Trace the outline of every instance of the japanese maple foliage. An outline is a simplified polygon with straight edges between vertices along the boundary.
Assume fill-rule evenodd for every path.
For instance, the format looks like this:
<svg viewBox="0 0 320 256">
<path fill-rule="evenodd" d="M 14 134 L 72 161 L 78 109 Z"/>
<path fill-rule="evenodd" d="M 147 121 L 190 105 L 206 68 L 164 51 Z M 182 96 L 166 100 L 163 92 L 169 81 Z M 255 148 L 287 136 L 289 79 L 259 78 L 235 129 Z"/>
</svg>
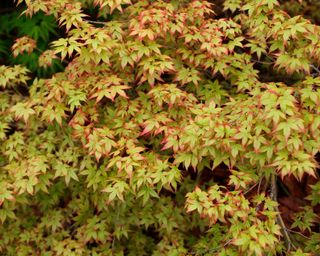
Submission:
<svg viewBox="0 0 320 256">
<path fill-rule="evenodd" d="M 54 61 L 60 60 L 66 68 L 49 77 L 37 76 L 22 65 L 0 66 L 0 142 L 0 255 L 160 255 L 312 255 L 320 252 L 319 239 L 319 190 L 317 156 L 320 146 L 320 27 L 302 16 L 289 16 L 277 0 L 226 0 L 219 3 L 195 0 L 18 0 L 17 4 L 26 7 L 22 14 L 31 18 L 38 14 L 54 17 L 62 35 L 38 55 L 39 67 L 50 67 Z M 289 176 L 299 183 L 308 176 L 307 196 L 299 201 L 298 209 L 289 220 L 285 221 L 279 205 L 279 195 L 287 191 L 283 180 Z M 13 57 L 37 51 L 37 37 L 25 35 L 16 39 L 12 46 Z"/>
</svg>

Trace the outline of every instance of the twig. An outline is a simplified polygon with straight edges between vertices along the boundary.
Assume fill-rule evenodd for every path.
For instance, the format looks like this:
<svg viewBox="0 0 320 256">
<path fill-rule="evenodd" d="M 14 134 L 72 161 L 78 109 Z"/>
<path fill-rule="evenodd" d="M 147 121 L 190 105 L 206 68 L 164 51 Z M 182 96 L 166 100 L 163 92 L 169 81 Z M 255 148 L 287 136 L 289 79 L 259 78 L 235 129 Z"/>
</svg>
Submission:
<svg viewBox="0 0 320 256">
<path fill-rule="evenodd" d="M 294 249 L 296 249 L 295 245 L 292 242 L 289 234 L 282 218 L 278 206 L 275 206 L 275 208 L 277 212 L 278 213 L 276 218 L 277 220 L 278 225 L 280 226 L 286 242 L 288 251 L 292 250 L 291 249 L 291 245 Z M 276 174 L 272 174 L 271 179 L 271 189 L 270 196 L 272 200 L 277 202 L 277 189 L 276 178 Z"/>
<path fill-rule="evenodd" d="M 257 186 L 260 182 L 260 181 L 256 183 L 247 190 L 244 192 L 244 196 L 245 195 L 248 193 Z"/>
<path fill-rule="evenodd" d="M 256 60 L 252 60 L 256 63 L 270 65 L 274 64 L 274 62 L 268 62 Z"/>
<path fill-rule="evenodd" d="M 319 68 L 318 68 L 312 64 L 308 65 L 315 71 L 316 71 L 316 74 L 320 75 L 320 71 Z"/>
<path fill-rule="evenodd" d="M 304 235 L 300 232 L 296 231 L 286 228 L 287 231 L 289 232 L 298 234 L 303 237 L 309 240 L 311 240 L 311 238 Z"/>
<path fill-rule="evenodd" d="M 224 248 L 225 247 L 230 243 L 231 243 L 233 239 L 229 239 L 222 247 Z"/>
<path fill-rule="evenodd" d="M 258 194 L 260 194 L 260 189 L 263 177 L 261 177 L 259 181 L 258 190 Z"/>
<path fill-rule="evenodd" d="M 116 220 L 117 225 L 119 220 L 120 211 L 121 210 L 117 209 L 118 211 L 117 210 Z M 113 235 L 112 240 L 112 248 L 111 246 L 113 252 L 115 245 L 115 238 Z"/>
<path fill-rule="evenodd" d="M 102 25 L 106 25 L 108 22 L 99 21 L 95 21 L 86 19 L 83 20 L 89 23 Z"/>
</svg>

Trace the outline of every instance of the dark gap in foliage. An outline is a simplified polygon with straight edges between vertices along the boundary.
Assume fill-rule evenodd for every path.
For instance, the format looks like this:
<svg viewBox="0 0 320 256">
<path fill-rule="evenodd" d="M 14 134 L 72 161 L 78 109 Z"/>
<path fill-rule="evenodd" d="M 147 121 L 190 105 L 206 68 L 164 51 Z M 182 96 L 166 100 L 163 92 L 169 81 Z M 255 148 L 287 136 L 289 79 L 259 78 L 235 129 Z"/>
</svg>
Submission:
<svg viewBox="0 0 320 256">
<path fill-rule="evenodd" d="M 9 129 L 7 129 L 5 133 L 7 137 L 9 137 L 17 130 L 17 126 L 16 122 L 12 121 L 9 123 Z"/>
<path fill-rule="evenodd" d="M 99 247 L 99 243 L 98 243 L 95 241 L 90 241 L 86 243 L 87 248 L 90 249 L 96 248 Z"/>
<path fill-rule="evenodd" d="M 16 10 L 16 6 L 13 0 L 4 0 L 0 1 L 0 14 L 12 12 L 12 11 Z"/>
<path fill-rule="evenodd" d="M 310 206 L 310 202 L 306 198 L 310 192 L 311 188 L 310 186 L 315 184 L 318 181 L 312 175 L 304 174 L 301 180 L 297 180 L 294 176 L 285 176 L 282 180 L 278 179 L 277 186 L 278 184 L 278 194 L 279 210 L 281 211 L 283 220 L 289 228 L 293 223 L 295 214 L 301 212 L 305 206 Z M 320 213 L 316 209 L 316 207 L 314 207 L 315 212 Z M 311 227 L 315 229 L 315 226 Z"/>
<path fill-rule="evenodd" d="M 317 162 L 319 167 L 320 167 L 320 152 L 319 152 L 315 155 L 315 159 Z M 318 168 L 317 167 L 317 172 L 318 178 L 320 175 L 320 168 Z"/>
<path fill-rule="evenodd" d="M 221 164 L 212 170 L 208 168 L 204 168 L 204 169 L 201 173 L 200 180 L 200 184 L 205 184 L 211 182 L 213 182 L 219 185 L 223 186 L 227 186 L 228 180 L 229 182 L 229 177 L 231 173 L 228 166 L 227 166 L 223 163 Z"/>
<path fill-rule="evenodd" d="M 292 17 L 293 16 L 301 15 L 305 18 L 308 19 L 314 24 L 320 25 L 320 15 L 319 11 L 320 5 L 320 1 L 316 0 L 307 0 L 303 1 L 291 0 L 280 0 L 280 7 L 285 11 Z"/>
<path fill-rule="evenodd" d="M 207 1 L 210 2 L 212 5 L 213 3 L 213 9 L 215 13 L 216 14 L 212 17 L 216 19 L 222 18 L 225 18 L 225 12 L 223 10 L 223 6 L 224 0 L 210 0 L 212 1 Z"/>
<path fill-rule="evenodd" d="M 161 236 L 157 230 L 157 228 L 153 225 L 151 226 L 147 227 L 149 228 L 142 229 L 142 233 L 147 236 L 152 238 L 153 239 L 155 243 L 159 243 L 161 240 Z"/>
<path fill-rule="evenodd" d="M 161 76 L 161 80 L 162 79 L 164 83 L 171 83 L 173 79 L 174 76 L 172 74 L 168 72 L 164 72 Z"/>
<path fill-rule="evenodd" d="M 275 64 L 268 64 L 260 63 L 257 61 L 254 66 L 256 69 L 260 71 L 258 75 L 259 77 L 259 81 L 264 82 L 276 82 L 274 83 L 280 82 L 284 83 L 289 86 L 290 86 L 296 83 L 301 80 L 303 75 L 296 73 L 288 75 L 285 71 L 280 71 L 276 72 L 272 69 L 271 68 Z"/>
</svg>

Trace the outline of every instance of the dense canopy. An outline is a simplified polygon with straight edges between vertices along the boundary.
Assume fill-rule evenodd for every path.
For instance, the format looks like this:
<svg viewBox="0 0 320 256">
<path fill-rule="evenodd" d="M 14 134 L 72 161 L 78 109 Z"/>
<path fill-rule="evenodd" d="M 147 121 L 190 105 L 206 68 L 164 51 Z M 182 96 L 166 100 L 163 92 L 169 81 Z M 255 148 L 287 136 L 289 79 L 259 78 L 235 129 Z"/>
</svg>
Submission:
<svg viewBox="0 0 320 256">
<path fill-rule="evenodd" d="M 236 0 L 215 1 L 183 0 L 18 0 L 0 19 L 0 56 L 0 255 L 155 255 L 220 255 L 280 255 L 305 256 L 320 254 L 319 212 L 320 188 L 318 169 L 320 144 L 320 39 L 318 1 Z"/>
</svg>

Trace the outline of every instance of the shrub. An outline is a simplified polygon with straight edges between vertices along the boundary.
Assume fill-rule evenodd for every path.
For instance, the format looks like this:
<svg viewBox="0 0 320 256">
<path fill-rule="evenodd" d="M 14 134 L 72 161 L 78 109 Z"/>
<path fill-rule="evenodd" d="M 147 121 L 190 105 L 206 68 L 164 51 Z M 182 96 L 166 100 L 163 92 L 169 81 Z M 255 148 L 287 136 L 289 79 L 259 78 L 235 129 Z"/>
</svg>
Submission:
<svg viewBox="0 0 320 256">
<path fill-rule="evenodd" d="M 12 46 L 13 56 L 30 56 L 37 50 L 38 65 L 49 69 L 53 61 L 61 60 L 65 68 L 48 77 L 33 73 L 21 64 L 0 66 L 1 105 L 0 128 L 1 149 L 0 160 L 0 252 L 4 255 L 249 255 L 310 255 L 320 252 L 318 222 L 319 191 L 317 154 L 320 148 L 320 71 L 317 67 L 320 61 L 320 28 L 301 16 L 290 16 L 282 10 L 277 0 L 221 0 L 222 8 L 206 1 L 98 0 L 59 0 L 43 1 L 17 0 L 18 4 L 25 4 L 24 15 L 48 20 L 55 19 L 60 27 L 59 33 L 50 25 L 35 33 L 19 35 Z M 38 49 L 37 44 L 50 39 L 50 33 L 61 36 Z M 295 198 L 299 203 L 295 212 L 285 211 Z M 304 185 L 308 194 L 294 197 Z M 291 214 L 287 219 L 285 213 Z"/>
</svg>

